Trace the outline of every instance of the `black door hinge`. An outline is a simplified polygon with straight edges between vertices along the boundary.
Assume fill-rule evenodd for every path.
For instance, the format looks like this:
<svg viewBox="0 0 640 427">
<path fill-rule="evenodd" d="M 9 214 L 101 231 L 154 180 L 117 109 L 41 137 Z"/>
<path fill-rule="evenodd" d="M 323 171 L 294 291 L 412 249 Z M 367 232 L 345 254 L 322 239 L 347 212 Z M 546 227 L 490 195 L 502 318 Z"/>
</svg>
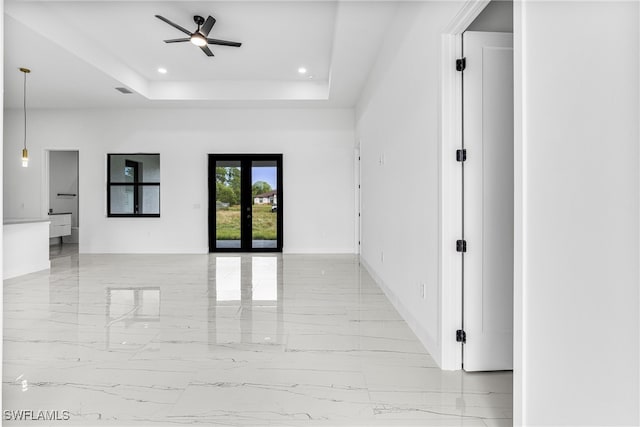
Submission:
<svg viewBox="0 0 640 427">
<path fill-rule="evenodd" d="M 466 332 L 462 330 L 457 330 L 456 333 L 456 342 L 465 343 L 466 343 Z"/>
<path fill-rule="evenodd" d="M 464 56 L 463 58 L 457 59 L 456 62 L 456 70 L 459 71 L 464 71 L 466 67 L 466 59 Z"/>
<path fill-rule="evenodd" d="M 456 151 L 456 159 L 458 162 L 462 162 L 466 161 L 467 157 L 466 153 L 466 149 L 459 149 L 457 150 Z"/>
<path fill-rule="evenodd" d="M 456 243 L 456 250 L 457 252 L 461 252 L 463 253 L 467 251 L 467 245 L 466 240 L 457 240 Z"/>
</svg>

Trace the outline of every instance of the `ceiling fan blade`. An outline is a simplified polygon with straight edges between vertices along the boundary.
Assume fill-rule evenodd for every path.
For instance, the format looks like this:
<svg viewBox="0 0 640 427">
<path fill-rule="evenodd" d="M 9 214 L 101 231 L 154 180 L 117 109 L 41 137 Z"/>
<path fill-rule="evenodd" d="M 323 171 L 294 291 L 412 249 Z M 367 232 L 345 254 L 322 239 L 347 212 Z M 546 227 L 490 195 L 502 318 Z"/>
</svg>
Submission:
<svg viewBox="0 0 640 427">
<path fill-rule="evenodd" d="M 176 24 L 169 20 L 159 15 L 156 15 L 154 16 L 161 20 L 179 30 L 188 35 L 191 35 L 192 33 L 186 29 L 177 24 Z"/>
<path fill-rule="evenodd" d="M 208 56 L 213 57 L 214 55 L 212 51 L 210 50 L 208 46 L 202 46 L 201 48 L 204 53 Z"/>
<path fill-rule="evenodd" d="M 174 39 L 164 40 L 165 43 L 172 43 L 185 42 L 189 42 L 190 40 L 190 38 L 180 38 L 178 39 Z"/>
<path fill-rule="evenodd" d="M 229 41 L 216 39 L 207 38 L 207 43 L 209 44 L 220 45 L 236 47 L 240 47 L 243 43 Z"/>
<path fill-rule="evenodd" d="M 209 33 L 216 22 L 216 19 L 209 15 L 207 19 L 200 29 L 200 32 L 206 37 Z"/>
</svg>

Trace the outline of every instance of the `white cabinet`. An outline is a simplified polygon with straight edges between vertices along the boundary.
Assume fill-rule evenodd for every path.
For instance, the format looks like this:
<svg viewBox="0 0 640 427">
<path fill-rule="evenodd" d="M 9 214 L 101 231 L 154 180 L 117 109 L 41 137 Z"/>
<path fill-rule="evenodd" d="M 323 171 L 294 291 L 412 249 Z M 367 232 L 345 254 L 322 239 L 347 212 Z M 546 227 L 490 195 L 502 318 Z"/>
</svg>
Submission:
<svg viewBox="0 0 640 427">
<path fill-rule="evenodd" d="M 65 236 L 71 235 L 71 214 L 49 214 L 50 222 L 50 238 Z"/>
</svg>

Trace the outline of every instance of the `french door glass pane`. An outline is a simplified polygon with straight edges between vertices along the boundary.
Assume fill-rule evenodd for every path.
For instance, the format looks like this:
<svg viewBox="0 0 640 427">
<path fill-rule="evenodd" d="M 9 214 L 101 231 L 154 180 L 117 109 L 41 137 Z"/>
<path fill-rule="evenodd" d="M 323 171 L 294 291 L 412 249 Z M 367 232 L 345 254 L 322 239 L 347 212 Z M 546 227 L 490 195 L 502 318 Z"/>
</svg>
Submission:
<svg viewBox="0 0 640 427">
<path fill-rule="evenodd" d="M 252 161 L 251 165 L 252 215 L 252 246 L 254 249 L 269 248 L 277 248 L 277 219 L 278 215 L 277 211 L 278 207 L 277 199 L 278 195 L 277 186 L 277 162 L 274 160 L 262 160 L 260 161 Z"/>
<path fill-rule="evenodd" d="M 241 248 L 241 213 L 240 209 L 241 197 L 241 161 L 216 161 L 215 173 L 216 197 L 216 248 Z"/>
</svg>

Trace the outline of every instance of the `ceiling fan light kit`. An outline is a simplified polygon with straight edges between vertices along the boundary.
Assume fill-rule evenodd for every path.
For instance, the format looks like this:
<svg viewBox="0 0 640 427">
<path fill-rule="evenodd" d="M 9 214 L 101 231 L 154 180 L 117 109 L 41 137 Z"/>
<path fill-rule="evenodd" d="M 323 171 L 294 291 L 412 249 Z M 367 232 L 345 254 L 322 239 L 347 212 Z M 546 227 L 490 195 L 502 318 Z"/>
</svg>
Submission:
<svg viewBox="0 0 640 427">
<path fill-rule="evenodd" d="M 205 37 L 200 34 L 195 34 L 191 36 L 190 41 L 195 45 L 199 47 L 206 46 L 207 44 Z"/>
<path fill-rule="evenodd" d="M 219 45 L 235 47 L 240 47 L 242 43 L 224 40 L 208 38 L 209 33 L 216 21 L 211 15 L 206 20 L 201 16 L 197 15 L 193 18 L 198 28 L 193 33 L 181 26 L 159 15 L 155 15 L 157 18 L 170 25 L 189 36 L 188 38 L 172 39 L 164 40 L 165 43 L 174 43 L 189 42 L 201 48 L 201 49 L 206 55 L 211 57 L 214 56 L 208 45 Z"/>
</svg>

